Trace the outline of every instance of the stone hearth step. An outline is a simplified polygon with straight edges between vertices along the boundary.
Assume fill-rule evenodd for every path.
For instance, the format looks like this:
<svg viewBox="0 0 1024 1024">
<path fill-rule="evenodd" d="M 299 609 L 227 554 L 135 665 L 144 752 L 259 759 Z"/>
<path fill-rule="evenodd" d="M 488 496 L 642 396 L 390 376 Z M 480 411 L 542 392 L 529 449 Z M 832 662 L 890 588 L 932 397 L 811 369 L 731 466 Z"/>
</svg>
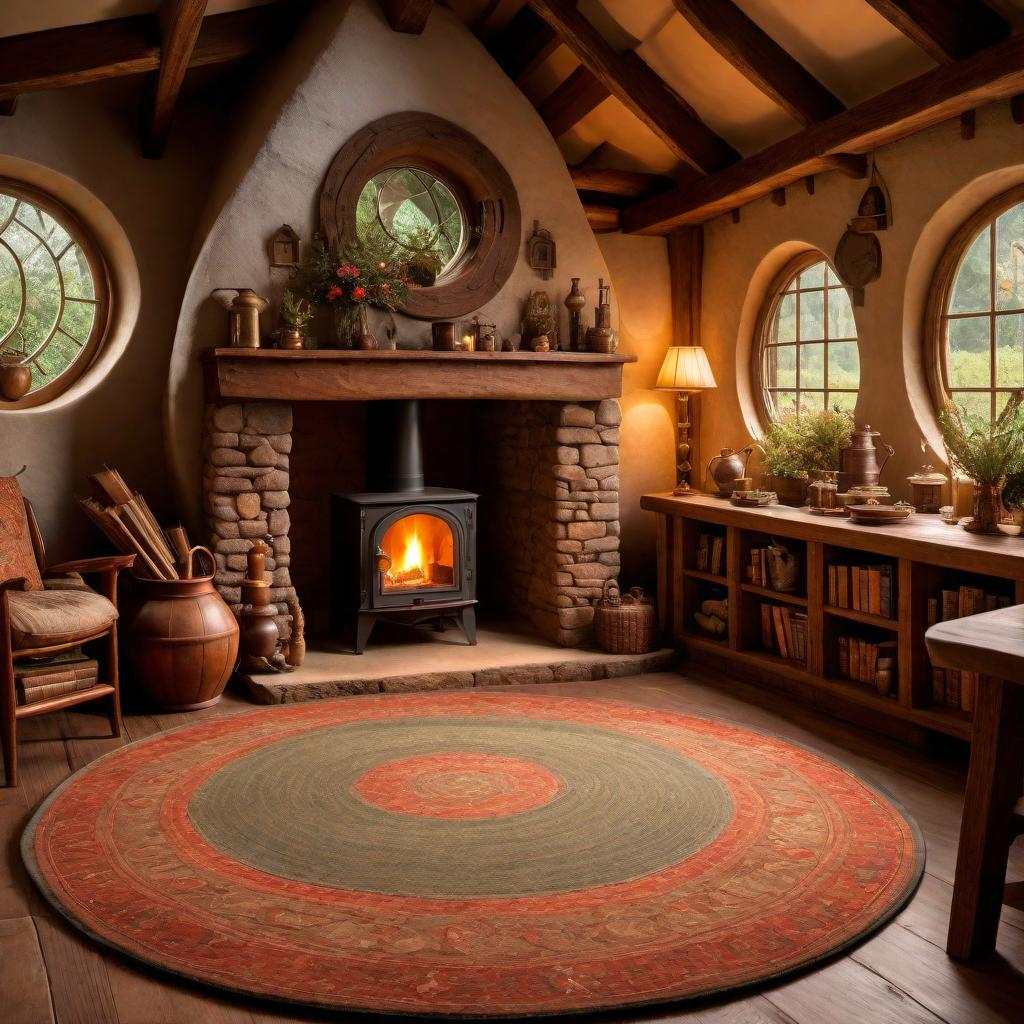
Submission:
<svg viewBox="0 0 1024 1024">
<path fill-rule="evenodd" d="M 457 628 L 439 634 L 423 630 L 395 630 L 385 633 L 360 656 L 326 642 L 312 644 L 302 667 L 289 674 L 260 673 L 240 677 L 250 697 L 261 704 L 278 704 L 369 693 L 461 689 L 480 686 L 543 684 L 555 681 L 585 681 L 663 671 L 672 665 L 676 653 L 667 647 L 644 655 L 610 655 L 598 650 L 568 649 L 546 641 L 529 632 L 529 627 L 517 624 L 489 625 L 479 629 L 477 646 L 467 646 Z"/>
</svg>

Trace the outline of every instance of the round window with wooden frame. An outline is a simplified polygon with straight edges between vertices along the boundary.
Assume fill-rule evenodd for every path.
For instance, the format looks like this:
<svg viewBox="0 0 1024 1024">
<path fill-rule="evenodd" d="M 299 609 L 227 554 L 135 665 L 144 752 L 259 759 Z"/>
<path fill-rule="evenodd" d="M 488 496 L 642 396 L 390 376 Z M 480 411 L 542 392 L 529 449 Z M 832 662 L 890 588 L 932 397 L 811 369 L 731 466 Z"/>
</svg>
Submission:
<svg viewBox="0 0 1024 1024">
<path fill-rule="evenodd" d="M 993 423 L 1013 391 L 1024 387 L 1024 185 L 1020 185 L 984 204 L 953 236 L 938 264 L 926 308 L 926 359 L 934 397 L 939 408 L 950 399 L 969 415 Z"/>
<path fill-rule="evenodd" d="M 421 319 L 450 319 L 476 311 L 498 293 L 513 271 L 521 248 L 521 212 L 511 177 L 488 148 L 464 129 L 436 116 L 417 111 L 385 116 L 357 132 L 337 153 L 327 173 L 320 199 L 320 231 L 328 246 L 337 247 L 367 239 L 367 232 L 380 232 L 409 256 L 413 284 L 400 312 Z"/>
<path fill-rule="evenodd" d="M 41 405 L 67 390 L 93 362 L 106 332 L 110 302 L 108 278 L 101 252 L 76 216 L 52 196 L 17 181 L 0 176 L 0 365 L 21 364 L 31 371 L 29 391 L 17 401 L 0 401 L 0 411 Z"/>
<path fill-rule="evenodd" d="M 766 424 L 787 416 L 836 408 L 853 413 L 860 386 L 859 346 L 854 315 L 849 294 L 830 262 L 818 250 L 805 252 L 785 266 L 771 286 L 757 326 L 752 371 L 761 420 Z"/>
</svg>

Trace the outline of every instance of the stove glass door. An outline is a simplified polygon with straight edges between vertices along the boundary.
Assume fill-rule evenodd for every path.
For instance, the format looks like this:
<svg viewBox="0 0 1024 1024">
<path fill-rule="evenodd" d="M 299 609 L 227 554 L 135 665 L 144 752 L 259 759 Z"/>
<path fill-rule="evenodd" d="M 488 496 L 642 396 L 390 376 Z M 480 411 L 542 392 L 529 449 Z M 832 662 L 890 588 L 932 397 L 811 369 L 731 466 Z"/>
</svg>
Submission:
<svg viewBox="0 0 1024 1024">
<path fill-rule="evenodd" d="M 386 594 L 415 591 L 450 589 L 456 585 L 455 544 L 452 528 L 443 518 L 427 513 L 413 513 L 394 521 L 384 533 L 376 553 L 382 592 Z"/>
</svg>

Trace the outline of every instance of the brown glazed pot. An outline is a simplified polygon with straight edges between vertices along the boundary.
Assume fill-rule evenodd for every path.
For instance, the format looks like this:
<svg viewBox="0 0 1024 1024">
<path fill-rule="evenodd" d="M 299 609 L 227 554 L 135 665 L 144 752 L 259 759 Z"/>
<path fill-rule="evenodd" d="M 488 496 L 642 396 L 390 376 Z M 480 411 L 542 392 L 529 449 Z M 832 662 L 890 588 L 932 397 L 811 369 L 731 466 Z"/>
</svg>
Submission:
<svg viewBox="0 0 1024 1024">
<path fill-rule="evenodd" d="M 138 601 L 129 619 L 125 633 L 132 678 L 155 705 L 170 711 L 196 710 L 217 703 L 236 665 L 239 645 L 239 626 L 233 614 L 214 587 L 212 575 L 183 580 L 156 580 L 135 578 L 133 582 Z"/>
<path fill-rule="evenodd" d="M 0 396 L 7 401 L 18 401 L 26 395 L 31 388 L 32 378 L 30 368 L 21 364 L 8 362 L 0 365 Z"/>
</svg>

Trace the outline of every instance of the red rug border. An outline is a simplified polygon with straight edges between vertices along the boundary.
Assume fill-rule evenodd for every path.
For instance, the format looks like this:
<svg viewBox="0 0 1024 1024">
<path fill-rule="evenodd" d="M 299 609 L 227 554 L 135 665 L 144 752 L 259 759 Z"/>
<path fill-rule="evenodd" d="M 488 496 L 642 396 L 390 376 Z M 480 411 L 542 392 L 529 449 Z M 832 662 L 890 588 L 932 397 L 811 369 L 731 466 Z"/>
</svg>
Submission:
<svg viewBox="0 0 1024 1024">
<path fill-rule="evenodd" d="M 870 779 L 843 760 L 823 753 L 807 744 L 720 715 L 693 715 L 676 709 L 662 709 L 617 698 L 544 694 L 534 694 L 556 701 L 584 701 L 650 711 L 664 711 L 726 725 L 800 749 L 833 764 L 889 802 L 904 819 L 913 838 L 915 862 L 905 893 L 875 920 L 831 950 L 805 962 L 756 979 L 698 993 L 595 1008 L 569 1008 L 553 1012 L 506 1014 L 462 1012 L 457 1014 L 345 1008 L 312 1000 L 298 1001 L 266 995 L 210 981 L 128 951 L 96 933 L 59 900 L 47 882 L 35 858 L 34 843 L 37 825 L 65 788 L 125 748 L 119 747 L 97 758 L 70 775 L 43 799 L 24 828 L 19 845 L 24 866 L 36 887 L 52 909 L 79 932 L 128 963 L 154 969 L 163 977 L 185 980 L 188 984 L 211 993 L 226 993 L 252 1003 L 348 1014 L 375 1019 L 479 1020 L 528 1019 L 587 1016 L 598 1019 L 632 1010 L 665 1006 L 691 1007 L 722 1002 L 785 982 L 845 956 L 894 920 L 909 904 L 918 891 L 925 872 L 927 853 L 925 838 L 914 816 L 887 788 Z M 143 746 L 172 734 L 207 724 L 207 720 L 186 723 L 130 743 L 132 747 Z M 407 699 L 412 694 L 378 694 L 331 697 L 328 702 L 362 700 L 386 701 Z M 223 717 L 260 716 L 291 705 L 281 704 L 243 710 Z M 446 691 L 433 691 L 428 695 L 437 696 Z"/>
</svg>

